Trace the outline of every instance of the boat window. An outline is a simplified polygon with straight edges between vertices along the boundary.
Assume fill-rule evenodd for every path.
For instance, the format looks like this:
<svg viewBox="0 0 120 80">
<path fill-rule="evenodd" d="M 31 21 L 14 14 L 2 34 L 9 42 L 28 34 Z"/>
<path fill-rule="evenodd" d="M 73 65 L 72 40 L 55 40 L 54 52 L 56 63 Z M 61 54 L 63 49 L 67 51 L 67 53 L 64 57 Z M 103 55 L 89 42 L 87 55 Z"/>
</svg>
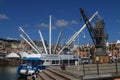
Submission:
<svg viewBox="0 0 120 80">
<path fill-rule="evenodd" d="M 59 60 L 52 60 L 52 64 L 59 64 Z"/>
<path fill-rule="evenodd" d="M 40 60 L 40 65 L 44 63 L 44 60 Z"/>
<path fill-rule="evenodd" d="M 54 61 L 53 59 L 52 64 L 55 64 L 55 60 Z"/>
<path fill-rule="evenodd" d="M 46 60 L 46 62 L 49 62 L 49 60 Z"/>
<path fill-rule="evenodd" d="M 56 64 L 59 64 L 59 60 L 56 60 Z"/>
<path fill-rule="evenodd" d="M 32 62 L 34 67 L 38 67 L 36 66 L 40 63 L 38 61 L 34 61 Z"/>
</svg>

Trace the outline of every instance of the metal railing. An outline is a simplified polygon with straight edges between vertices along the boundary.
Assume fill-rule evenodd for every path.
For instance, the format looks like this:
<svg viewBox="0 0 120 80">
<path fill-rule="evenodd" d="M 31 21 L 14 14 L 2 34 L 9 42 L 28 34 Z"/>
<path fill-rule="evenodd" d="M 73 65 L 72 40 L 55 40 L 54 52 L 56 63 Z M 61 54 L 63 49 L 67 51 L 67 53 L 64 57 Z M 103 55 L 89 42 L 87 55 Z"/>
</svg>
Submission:
<svg viewBox="0 0 120 80">
<path fill-rule="evenodd" d="M 120 72 L 120 62 L 113 62 L 111 63 L 102 63 L 88 64 L 82 64 L 83 66 L 83 73 L 84 77 L 86 75 L 94 75 L 107 74 L 119 74 Z"/>
</svg>

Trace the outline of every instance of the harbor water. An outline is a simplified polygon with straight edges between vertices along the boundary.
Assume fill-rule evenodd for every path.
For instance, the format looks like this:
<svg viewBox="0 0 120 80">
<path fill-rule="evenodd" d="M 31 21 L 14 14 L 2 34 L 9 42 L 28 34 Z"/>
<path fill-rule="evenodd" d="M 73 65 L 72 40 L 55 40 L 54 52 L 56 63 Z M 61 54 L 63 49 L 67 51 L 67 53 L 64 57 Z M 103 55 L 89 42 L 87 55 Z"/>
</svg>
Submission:
<svg viewBox="0 0 120 80">
<path fill-rule="evenodd" d="M 17 80 L 17 65 L 16 67 L 14 66 L 15 67 L 11 66 L 0 66 L 0 80 Z"/>
</svg>

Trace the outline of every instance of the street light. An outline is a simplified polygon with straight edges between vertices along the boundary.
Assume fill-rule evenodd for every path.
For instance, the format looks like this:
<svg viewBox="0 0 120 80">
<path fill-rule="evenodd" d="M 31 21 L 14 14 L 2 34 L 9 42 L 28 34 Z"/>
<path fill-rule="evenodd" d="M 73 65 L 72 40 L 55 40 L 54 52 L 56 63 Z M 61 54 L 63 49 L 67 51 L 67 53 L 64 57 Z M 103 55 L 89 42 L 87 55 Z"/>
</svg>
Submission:
<svg viewBox="0 0 120 80">
<path fill-rule="evenodd" d="M 82 32 L 83 34 L 83 38 L 86 38 L 85 34 L 86 33 Z"/>
<path fill-rule="evenodd" d="M 81 38 L 85 39 L 86 37 L 85 33 L 84 32 L 80 32 L 83 33 L 83 37 Z M 78 48 L 79 46 L 79 34 L 78 36 Z"/>
<path fill-rule="evenodd" d="M 80 62 L 79 53 L 78 56 L 78 72 L 80 69 L 79 62 L 80 64 L 79 60 Z M 86 37 L 84 32 L 82 32 L 83 34 L 83 39 L 87 38 Z M 79 48 L 79 34 L 78 36 L 78 50 Z"/>
<path fill-rule="evenodd" d="M 70 58 L 69 57 L 71 49 L 70 51 L 70 45 L 66 46 L 68 47 L 68 53 L 67 51 L 68 59 L 68 68 L 70 68 L 70 59 L 69 61 Z M 68 38 L 68 41 L 72 36 L 71 34 Z M 75 41 L 75 40 L 74 39 L 74 41 Z"/>
<path fill-rule="evenodd" d="M 120 40 L 117 40 L 116 45 L 116 46 L 118 49 L 118 59 L 120 56 Z"/>
</svg>

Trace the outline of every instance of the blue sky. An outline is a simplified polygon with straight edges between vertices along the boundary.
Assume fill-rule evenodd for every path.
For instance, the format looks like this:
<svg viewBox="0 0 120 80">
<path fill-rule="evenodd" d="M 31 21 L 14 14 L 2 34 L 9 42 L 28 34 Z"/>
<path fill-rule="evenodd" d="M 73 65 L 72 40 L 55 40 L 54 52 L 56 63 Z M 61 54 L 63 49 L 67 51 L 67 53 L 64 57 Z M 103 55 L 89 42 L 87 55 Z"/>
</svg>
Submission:
<svg viewBox="0 0 120 80">
<path fill-rule="evenodd" d="M 93 16 L 91 15 L 95 13 L 93 12 L 99 11 L 100 16 L 104 19 L 105 23 L 105 30 L 108 35 L 109 35 L 109 40 L 107 41 L 115 41 L 119 39 L 120 39 L 120 8 L 119 10 L 120 4 L 120 0 L 0 0 L 0 38 L 15 38 L 21 40 L 20 35 L 19 37 L 20 32 L 18 28 L 20 26 L 26 31 L 33 40 L 40 40 L 39 33 L 38 35 L 38 30 L 40 29 L 42 33 L 45 40 L 48 40 L 48 29 L 49 19 L 49 15 L 52 15 L 52 43 L 55 43 L 57 36 L 58 35 L 61 28 L 63 28 L 63 34 L 62 39 L 63 41 L 67 41 L 70 36 L 72 35 L 81 28 L 84 23 L 84 21 L 80 21 L 81 15 L 79 9 L 79 8 L 83 8 L 86 12 L 88 16 Z M 90 40 L 90 36 L 88 34 L 87 29 L 85 29 L 84 32 L 86 35 L 86 39 L 82 39 L 82 34 L 80 34 L 80 41 L 81 43 L 85 42 L 89 42 L 87 41 Z"/>
</svg>

